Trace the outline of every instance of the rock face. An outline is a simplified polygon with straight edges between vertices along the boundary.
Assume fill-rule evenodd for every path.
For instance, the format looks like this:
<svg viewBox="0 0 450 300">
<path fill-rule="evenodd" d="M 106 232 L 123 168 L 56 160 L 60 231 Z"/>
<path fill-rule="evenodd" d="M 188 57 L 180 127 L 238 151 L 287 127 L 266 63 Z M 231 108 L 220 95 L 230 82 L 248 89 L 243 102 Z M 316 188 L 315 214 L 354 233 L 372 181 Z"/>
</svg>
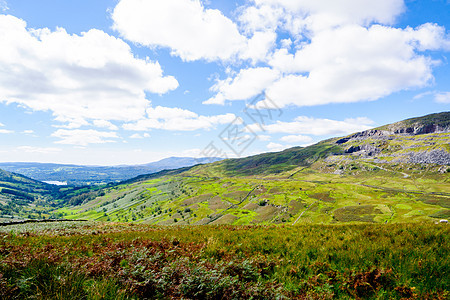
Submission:
<svg viewBox="0 0 450 300">
<path fill-rule="evenodd" d="M 386 131 L 390 134 L 398 134 L 415 135 L 435 133 L 443 133 L 450 132 L 450 112 L 441 112 L 443 113 L 432 114 L 422 117 L 409 119 L 388 125 L 377 128 L 381 130 Z"/>
<path fill-rule="evenodd" d="M 450 112 L 428 115 L 423 117 L 410 119 L 353 134 L 349 136 L 338 139 L 335 143 L 343 148 L 345 155 L 357 155 L 362 158 L 367 158 L 380 155 L 380 157 L 391 157 L 395 159 L 391 160 L 382 160 L 386 163 L 400 161 L 405 163 L 426 164 L 435 164 L 445 166 L 450 165 L 450 134 L 444 135 L 440 133 L 450 133 Z M 414 137 L 422 134 L 424 138 L 420 137 Z M 415 150 L 412 148 L 423 148 Z"/>
<path fill-rule="evenodd" d="M 446 165 L 450 165 L 450 153 L 444 150 L 438 149 L 440 150 L 434 150 L 423 152 L 411 152 L 409 155 L 409 161 L 410 163 L 431 164 Z"/>
<path fill-rule="evenodd" d="M 386 138 L 392 135 L 405 135 L 409 136 L 436 133 L 450 133 L 450 112 L 442 112 L 444 113 L 433 114 L 422 117 L 410 119 L 368 130 L 356 133 L 350 136 L 339 139 L 336 143 L 339 144 L 344 144 L 351 140 L 360 140 L 368 138 Z"/>
<path fill-rule="evenodd" d="M 432 124 L 428 125 L 413 127 L 402 128 L 398 129 L 393 132 L 395 134 L 406 134 L 417 135 L 421 134 L 438 133 L 443 133 L 450 132 L 450 127 L 443 127 L 435 124 Z"/>
</svg>

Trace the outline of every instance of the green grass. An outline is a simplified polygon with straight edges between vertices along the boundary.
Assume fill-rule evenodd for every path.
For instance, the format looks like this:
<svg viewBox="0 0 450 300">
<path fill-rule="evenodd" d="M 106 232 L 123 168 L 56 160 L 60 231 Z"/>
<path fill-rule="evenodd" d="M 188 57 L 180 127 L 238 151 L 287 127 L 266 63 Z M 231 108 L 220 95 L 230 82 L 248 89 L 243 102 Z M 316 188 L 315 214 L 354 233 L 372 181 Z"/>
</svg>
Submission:
<svg viewBox="0 0 450 300">
<path fill-rule="evenodd" d="M 0 282 L 2 299 L 25 298 L 32 296 L 38 299 L 67 299 L 75 297 L 88 299 L 169 298 L 235 299 L 239 298 L 276 299 L 304 298 L 319 299 L 355 299 L 446 298 L 450 296 L 449 227 L 445 224 L 424 223 L 406 224 L 325 225 L 293 226 L 181 226 L 163 227 L 133 224 L 109 223 L 64 222 L 59 224 L 29 224 L 8 226 L 0 229 Z M 364 207 L 364 213 L 373 213 L 377 208 Z"/>
<path fill-rule="evenodd" d="M 450 174 L 443 174 L 439 177 L 426 176 L 405 178 L 396 174 L 384 171 L 377 175 L 365 172 L 354 175 L 338 175 L 325 173 L 314 168 L 301 169 L 293 175 L 230 177 L 214 177 L 200 176 L 198 168 L 178 175 L 129 184 L 124 184 L 107 190 L 105 195 L 71 209 L 63 208 L 56 211 L 72 218 L 106 221 L 129 221 L 169 225 L 181 222 L 184 224 L 207 224 L 213 222 L 227 214 L 232 215 L 217 221 L 231 224 L 271 224 L 292 223 L 299 218 L 297 224 L 310 223 L 321 224 L 371 222 L 379 223 L 414 222 L 432 220 L 434 214 L 450 206 L 450 195 L 446 183 Z M 357 207 L 376 207 L 378 212 L 366 213 Z M 314 203 L 316 205 L 299 217 L 306 208 Z M 263 209 L 258 204 L 263 202 L 267 207 Z M 189 209 L 191 213 L 183 213 L 184 209 Z"/>
</svg>

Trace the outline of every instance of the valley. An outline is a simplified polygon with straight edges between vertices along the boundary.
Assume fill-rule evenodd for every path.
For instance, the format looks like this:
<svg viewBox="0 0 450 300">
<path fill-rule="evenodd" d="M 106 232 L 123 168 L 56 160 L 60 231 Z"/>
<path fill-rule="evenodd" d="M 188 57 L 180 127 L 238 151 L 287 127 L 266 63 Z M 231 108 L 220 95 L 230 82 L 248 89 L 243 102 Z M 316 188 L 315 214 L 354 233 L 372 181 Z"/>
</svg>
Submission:
<svg viewBox="0 0 450 300">
<path fill-rule="evenodd" d="M 26 218 L 40 218 L 82 219 L 109 222 L 134 222 L 158 225 L 255 224 L 314 224 L 428 222 L 450 217 L 450 113 L 439 113 L 434 115 L 411 119 L 343 137 L 333 138 L 305 148 L 295 147 L 279 152 L 273 152 L 237 159 L 231 159 L 139 176 L 122 182 L 91 186 L 54 186 L 27 179 L 31 187 L 18 187 L 16 195 L 20 200 L 16 207 L 24 206 L 23 211 L 9 209 L 14 202 L 5 182 L 2 195 L 10 200 L 3 200 L 1 209 L 4 216 Z M 19 194 L 31 190 L 31 195 Z M 32 185 L 40 185 L 38 190 Z"/>
<path fill-rule="evenodd" d="M 93 299 L 295 299 L 447 299 L 449 295 L 449 228 L 445 220 L 450 218 L 450 150 L 449 113 L 441 113 L 324 141 L 308 147 L 296 147 L 281 151 L 146 174 L 120 182 L 89 186 L 51 185 L 18 174 L 5 171 L 0 172 L 0 206 L 2 223 L 0 227 L 0 297 L 7 299 L 28 298 Z"/>
</svg>

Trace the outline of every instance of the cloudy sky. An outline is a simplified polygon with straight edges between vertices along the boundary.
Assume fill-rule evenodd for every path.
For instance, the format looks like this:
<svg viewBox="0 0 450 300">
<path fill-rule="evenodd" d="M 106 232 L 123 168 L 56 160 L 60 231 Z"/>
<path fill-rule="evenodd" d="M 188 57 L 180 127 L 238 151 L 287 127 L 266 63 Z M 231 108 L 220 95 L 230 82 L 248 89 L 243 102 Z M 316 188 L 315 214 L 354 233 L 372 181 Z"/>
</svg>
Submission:
<svg viewBox="0 0 450 300">
<path fill-rule="evenodd" d="M 411 117 L 450 110 L 450 0 L 195 0 L 88 0 L 66 1 L 36 0 L 0 0 L 0 161 L 30 161 L 105 165 L 146 163 L 170 156 L 199 156 L 210 155 L 235 157 L 311 144 L 328 137 L 343 135 Z"/>
</svg>

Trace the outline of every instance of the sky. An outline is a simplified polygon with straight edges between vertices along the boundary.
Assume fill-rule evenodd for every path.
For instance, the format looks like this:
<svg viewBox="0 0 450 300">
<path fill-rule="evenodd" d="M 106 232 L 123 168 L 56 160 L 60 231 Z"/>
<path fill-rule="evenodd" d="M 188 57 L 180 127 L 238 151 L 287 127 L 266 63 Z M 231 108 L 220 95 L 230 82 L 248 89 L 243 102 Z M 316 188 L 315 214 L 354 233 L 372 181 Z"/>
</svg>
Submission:
<svg viewBox="0 0 450 300">
<path fill-rule="evenodd" d="M 45 162 L 96 165 L 142 164 L 173 156 L 191 156 L 241 157 L 260 153 L 313 144 L 326 138 L 340 136 L 413 117 L 450 110 L 450 0 L 217 0 L 76 0 L 0 0 L 0 162 Z"/>
</svg>

